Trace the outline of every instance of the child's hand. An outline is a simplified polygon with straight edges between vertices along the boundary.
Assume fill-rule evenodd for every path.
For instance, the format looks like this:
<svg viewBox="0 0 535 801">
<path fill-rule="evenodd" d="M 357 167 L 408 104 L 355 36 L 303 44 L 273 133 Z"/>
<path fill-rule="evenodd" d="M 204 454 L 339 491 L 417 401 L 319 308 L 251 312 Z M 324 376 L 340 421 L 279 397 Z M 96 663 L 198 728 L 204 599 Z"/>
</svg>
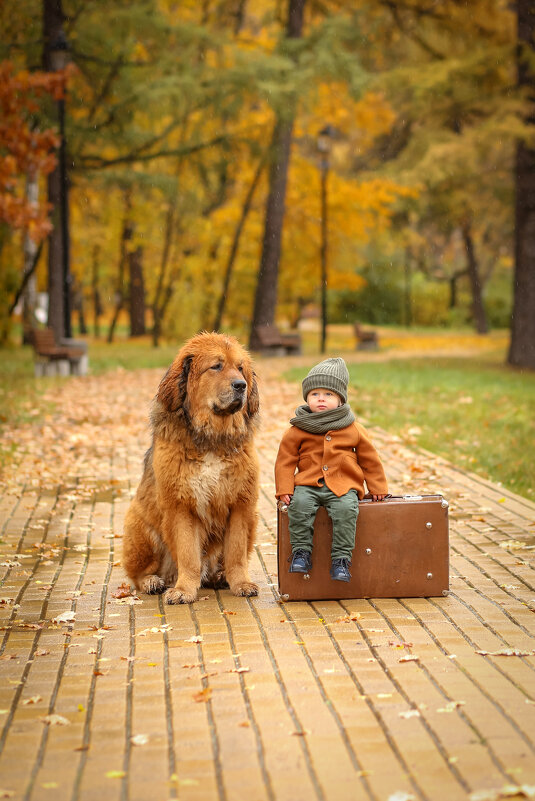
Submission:
<svg viewBox="0 0 535 801">
<path fill-rule="evenodd" d="M 372 501 L 381 501 L 385 499 L 386 495 L 387 494 L 381 494 L 379 495 L 372 495 Z"/>
<path fill-rule="evenodd" d="M 291 498 L 292 496 L 286 494 L 279 496 L 279 501 L 287 506 L 290 504 Z"/>
</svg>

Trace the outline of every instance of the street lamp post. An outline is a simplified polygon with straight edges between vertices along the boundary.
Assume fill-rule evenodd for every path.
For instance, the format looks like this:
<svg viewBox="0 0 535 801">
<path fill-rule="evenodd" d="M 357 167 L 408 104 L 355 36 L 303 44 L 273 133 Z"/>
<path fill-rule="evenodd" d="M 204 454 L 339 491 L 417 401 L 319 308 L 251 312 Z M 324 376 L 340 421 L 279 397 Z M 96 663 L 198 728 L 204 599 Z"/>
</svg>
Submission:
<svg viewBox="0 0 535 801">
<path fill-rule="evenodd" d="M 64 335 L 67 339 L 72 337 L 71 320 L 71 285 L 70 262 L 69 211 L 69 201 L 68 197 L 69 183 L 66 158 L 65 111 L 65 96 L 58 99 L 58 118 L 60 137 L 59 158 L 60 208 L 62 255 L 62 286 L 64 329 Z M 56 39 L 53 43 L 50 52 L 52 67 L 54 71 L 62 70 L 66 67 L 68 60 L 69 45 L 63 30 L 60 30 Z"/>
<path fill-rule="evenodd" d="M 331 146 L 331 140 L 334 134 L 334 128 L 330 125 L 326 125 L 319 133 L 317 139 L 317 149 L 320 155 L 321 197 L 321 245 L 320 250 L 321 272 L 321 335 L 320 350 L 323 355 L 326 350 L 328 313 L 327 304 L 328 272 L 328 188 L 329 158 Z"/>
</svg>

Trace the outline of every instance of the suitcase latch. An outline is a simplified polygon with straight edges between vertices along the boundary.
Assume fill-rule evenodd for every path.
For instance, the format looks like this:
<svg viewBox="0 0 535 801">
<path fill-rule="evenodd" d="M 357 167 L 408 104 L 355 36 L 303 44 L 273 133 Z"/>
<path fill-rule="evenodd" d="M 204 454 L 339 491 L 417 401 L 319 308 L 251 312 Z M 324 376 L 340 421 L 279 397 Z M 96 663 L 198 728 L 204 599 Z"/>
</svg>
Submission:
<svg viewBox="0 0 535 801">
<path fill-rule="evenodd" d="M 371 555 L 372 551 L 371 548 L 367 548 L 366 547 L 365 552 L 367 555 Z"/>
</svg>

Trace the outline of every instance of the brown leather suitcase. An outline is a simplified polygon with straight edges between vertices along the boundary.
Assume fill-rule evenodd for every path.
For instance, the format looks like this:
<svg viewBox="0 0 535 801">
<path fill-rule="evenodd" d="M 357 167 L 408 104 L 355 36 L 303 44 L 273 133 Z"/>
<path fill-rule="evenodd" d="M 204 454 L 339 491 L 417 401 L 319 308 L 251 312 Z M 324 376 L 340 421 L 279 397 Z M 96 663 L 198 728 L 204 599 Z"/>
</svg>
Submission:
<svg viewBox="0 0 535 801">
<path fill-rule="evenodd" d="M 448 502 L 440 495 L 390 497 L 380 502 L 365 499 L 360 501 L 356 532 L 356 542 L 350 570 L 352 577 L 349 582 L 335 581 L 330 578 L 332 525 L 324 507 L 318 510 L 314 526 L 312 568 L 309 574 L 289 573 L 291 550 L 288 526 L 288 515 L 284 507 L 278 509 L 278 583 L 282 600 L 308 600 L 366 598 L 427 597 L 447 595 L 449 586 Z"/>
</svg>

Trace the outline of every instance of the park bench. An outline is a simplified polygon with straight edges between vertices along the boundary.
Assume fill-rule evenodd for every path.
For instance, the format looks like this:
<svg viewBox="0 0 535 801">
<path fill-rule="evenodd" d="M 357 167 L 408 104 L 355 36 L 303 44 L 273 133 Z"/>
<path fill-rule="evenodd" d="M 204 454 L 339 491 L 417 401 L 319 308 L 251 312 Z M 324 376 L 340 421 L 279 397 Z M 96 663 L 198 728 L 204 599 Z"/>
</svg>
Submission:
<svg viewBox="0 0 535 801">
<path fill-rule="evenodd" d="M 87 373 L 88 364 L 87 343 L 69 339 L 61 339 L 59 343 L 56 342 L 54 331 L 50 328 L 44 329 L 32 329 L 30 336 L 35 355 L 35 375 L 39 377 L 47 375 L 67 375 L 72 374 L 83 375 Z"/>
<path fill-rule="evenodd" d="M 257 327 L 256 331 L 260 345 L 261 351 L 268 351 L 274 355 L 299 354 L 301 351 L 301 338 L 299 334 L 282 334 L 275 325 L 263 325 Z"/>
<path fill-rule="evenodd" d="M 358 322 L 354 322 L 354 333 L 357 340 L 357 350 L 376 350 L 378 347 L 378 336 L 376 331 L 369 329 L 364 329 Z"/>
</svg>

